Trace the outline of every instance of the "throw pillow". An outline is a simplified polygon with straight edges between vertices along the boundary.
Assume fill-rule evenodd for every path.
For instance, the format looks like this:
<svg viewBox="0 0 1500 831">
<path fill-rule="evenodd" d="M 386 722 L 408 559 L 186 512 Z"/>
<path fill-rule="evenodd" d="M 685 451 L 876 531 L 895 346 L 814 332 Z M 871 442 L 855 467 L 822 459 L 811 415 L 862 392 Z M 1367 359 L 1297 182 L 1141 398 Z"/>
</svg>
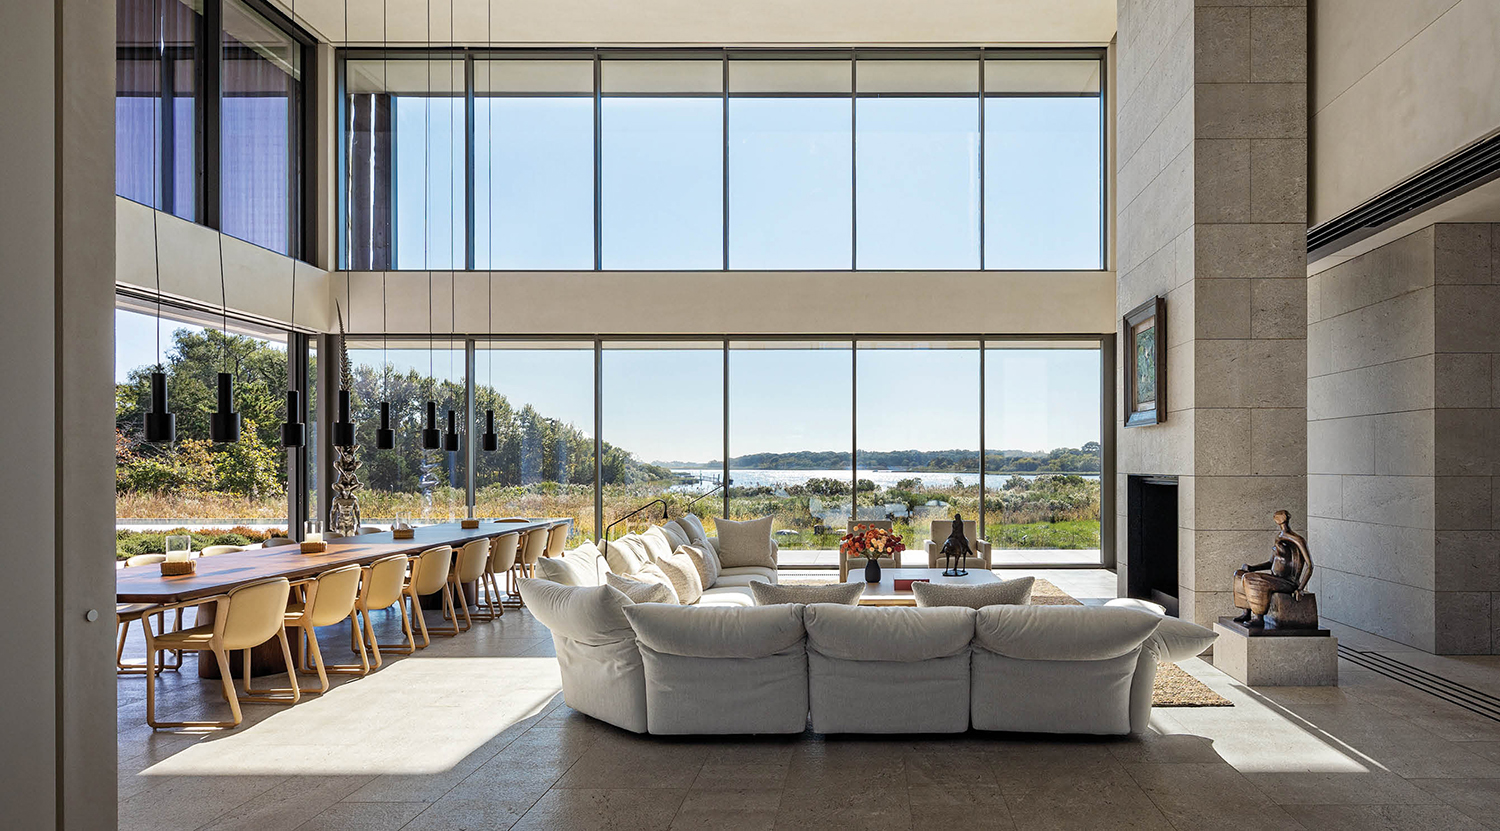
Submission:
<svg viewBox="0 0 1500 831">
<path fill-rule="evenodd" d="M 674 521 L 683 532 L 689 538 L 690 544 L 697 546 L 708 546 L 708 540 L 706 532 L 697 516 L 693 514 L 686 514 Z"/>
<path fill-rule="evenodd" d="M 671 543 L 673 550 L 682 545 L 691 545 L 692 543 L 684 530 L 675 521 L 669 522 L 657 527 L 667 536 Z"/>
<path fill-rule="evenodd" d="M 630 575 L 636 573 L 643 566 L 650 563 L 650 558 L 643 544 L 636 535 L 627 535 L 617 540 L 603 542 L 601 546 L 606 555 L 606 559 L 612 571 L 622 575 Z"/>
<path fill-rule="evenodd" d="M 563 585 L 576 586 L 595 586 L 601 584 L 596 559 L 599 552 L 591 543 L 586 542 L 571 551 L 566 551 L 558 558 L 539 557 L 535 565 L 537 576 Z"/>
<path fill-rule="evenodd" d="M 1029 605 L 1034 579 L 1029 576 L 1000 582 L 968 585 L 927 582 L 914 582 L 912 587 L 917 607 L 962 607 L 977 609 L 995 605 Z"/>
<path fill-rule="evenodd" d="M 1218 636 L 1214 631 L 1196 624 L 1173 617 L 1163 616 L 1158 627 L 1148 643 L 1152 645 L 1159 659 L 1175 663 L 1197 656 L 1210 647 Z"/>
<path fill-rule="evenodd" d="M 754 581 L 749 584 L 757 607 L 790 603 L 799 604 L 828 603 L 852 606 L 857 605 L 866 584 L 861 582 L 838 583 L 823 585 L 799 585 L 773 584 L 762 581 Z"/>
<path fill-rule="evenodd" d="M 616 589 L 626 595 L 634 603 L 665 603 L 677 605 L 678 599 L 670 582 L 660 582 L 653 580 L 635 580 L 610 572 L 606 576 L 607 585 Z"/>
<path fill-rule="evenodd" d="M 658 558 L 655 564 L 669 579 L 681 605 L 692 605 L 698 602 L 702 594 L 703 585 L 696 566 L 690 555 L 684 553 L 669 553 Z"/>
<path fill-rule="evenodd" d="M 687 545 L 677 546 L 675 553 L 688 555 L 696 568 L 703 588 L 711 588 L 717 583 L 721 570 L 719 558 L 712 548 Z"/>
<path fill-rule="evenodd" d="M 736 522 L 720 518 L 716 520 L 719 538 L 718 553 L 722 567 L 729 568 L 756 566 L 776 568 L 777 564 L 771 544 L 772 516 L 759 519 Z"/>
<path fill-rule="evenodd" d="M 654 526 L 641 534 L 639 538 L 652 562 L 657 562 L 661 557 L 672 554 L 676 546 L 672 542 L 669 536 L 658 526 Z"/>
</svg>

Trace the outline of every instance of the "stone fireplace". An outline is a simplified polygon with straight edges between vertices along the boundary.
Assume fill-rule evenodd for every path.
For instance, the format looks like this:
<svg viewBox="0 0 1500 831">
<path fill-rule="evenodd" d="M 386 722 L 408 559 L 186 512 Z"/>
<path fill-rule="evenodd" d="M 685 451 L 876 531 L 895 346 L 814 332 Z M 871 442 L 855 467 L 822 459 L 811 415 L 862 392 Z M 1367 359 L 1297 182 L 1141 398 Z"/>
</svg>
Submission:
<svg viewBox="0 0 1500 831">
<path fill-rule="evenodd" d="M 1171 615 L 1178 615 L 1178 492 L 1177 477 L 1132 475 L 1127 478 L 1126 496 L 1127 506 L 1126 552 L 1127 566 L 1127 596 L 1149 600 L 1163 605 Z"/>
</svg>

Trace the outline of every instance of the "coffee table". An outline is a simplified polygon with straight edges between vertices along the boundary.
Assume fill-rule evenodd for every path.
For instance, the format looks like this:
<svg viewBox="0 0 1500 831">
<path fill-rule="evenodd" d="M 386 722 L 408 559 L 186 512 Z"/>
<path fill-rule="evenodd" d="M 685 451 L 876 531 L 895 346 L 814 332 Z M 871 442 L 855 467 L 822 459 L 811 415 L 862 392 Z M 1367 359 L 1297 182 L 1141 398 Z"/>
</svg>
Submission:
<svg viewBox="0 0 1500 831">
<path fill-rule="evenodd" d="M 987 569 L 971 568 L 965 577 L 943 577 L 941 568 L 882 568 L 880 583 L 866 584 L 864 592 L 859 601 L 860 605 L 885 606 L 916 606 L 914 593 L 909 589 L 897 591 L 894 584 L 894 580 L 927 580 L 931 582 L 953 585 L 975 585 L 999 582 L 999 578 Z M 857 571 L 850 576 L 858 575 Z"/>
</svg>

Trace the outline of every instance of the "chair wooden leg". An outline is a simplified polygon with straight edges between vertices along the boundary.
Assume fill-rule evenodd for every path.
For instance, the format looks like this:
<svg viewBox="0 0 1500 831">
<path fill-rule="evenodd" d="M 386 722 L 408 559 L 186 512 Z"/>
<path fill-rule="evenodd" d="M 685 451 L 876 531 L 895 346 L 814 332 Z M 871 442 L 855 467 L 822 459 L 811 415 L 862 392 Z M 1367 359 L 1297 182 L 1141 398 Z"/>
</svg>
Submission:
<svg viewBox="0 0 1500 831">
<path fill-rule="evenodd" d="M 352 611 L 348 619 L 351 627 L 351 651 L 359 655 L 360 664 L 328 664 L 321 666 L 327 674 L 343 674 L 366 675 L 371 671 L 370 662 L 365 649 L 365 644 L 361 629 L 359 609 Z"/>
<path fill-rule="evenodd" d="M 269 688 L 257 689 L 252 686 L 251 650 L 247 649 L 243 651 L 242 659 L 245 678 L 245 701 L 260 703 L 293 704 L 300 701 L 301 691 L 296 677 L 297 672 L 285 627 L 281 627 L 277 633 L 284 659 L 290 686 L 283 688 Z"/>
<path fill-rule="evenodd" d="M 420 626 L 423 637 L 421 648 L 427 648 L 431 643 L 429 629 L 425 621 L 425 616 L 420 606 L 419 598 L 414 593 L 409 595 L 413 617 Z"/>
<path fill-rule="evenodd" d="M 453 583 L 444 584 L 441 594 L 443 607 L 445 613 L 444 617 L 448 618 L 450 613 L 453 622 L 452 626 L 432 627 L 430 631 L 432 635 L 440 635 L 446 637 L 454 637 L 463 631 L 462 625 L 459 619 L 453 596 Z"/>
</svg>

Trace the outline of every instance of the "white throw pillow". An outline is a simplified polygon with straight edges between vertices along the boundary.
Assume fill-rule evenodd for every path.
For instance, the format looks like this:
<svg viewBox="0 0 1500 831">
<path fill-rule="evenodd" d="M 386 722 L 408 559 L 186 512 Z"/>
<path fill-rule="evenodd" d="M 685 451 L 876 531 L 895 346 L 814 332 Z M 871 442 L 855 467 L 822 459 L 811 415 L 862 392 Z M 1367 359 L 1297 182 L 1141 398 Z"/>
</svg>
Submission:
<svg viewBox="0 0 1500 831">
<path fill-rule="evenodd" d="M 1173 617 L 1163 616 L 1160 624 L 1149 642 L 1159 659 L 1174 662 L 1179 662 L 1199 655 L 1211 646 L 1218 636 L 1213 630 Z"/>
<path fill-rule="evenodd" d="M 776 568 L 777 564 L 771 542 L 772 516 L 744 521 L 732 521 L 721 518 L 716 520 L 719 542 L 718 551 L 721 567 L 728 568 L 755 566 Z"/>
<path fill-rule="evenodd" d="M 655 562 L 664 556 L 670 555 L 676 548 L 671 539 L 659 526 L 653 526 L 640 535 L 639 539 L 644 546 L 651 561 Z"/>
<path fill-rule="evenodd" d="M 978 609 L 994 605 L 1029 605 L 1035 577 L 1027 576 L 1019 578 L 990 583 L 966 584 L 953 584 L 934 582 L 913 582 L 912 589 L 917 607 L 962 607 Z"/>
<path fill-rule="evenodd" d="M 717 584 L 721 571 L 721 565 L 717 555 L 712 548 L 687 545 L 677 546 L 675 553 L 689 556 L 698 572 L 701 584 L 704 589 L 710 588 Z"/>
<path fill-rule="evenodd" d="M 655 564 L 669 579 L 681 605 L 692 605 L 698 602 L 702 594 L 703 586 L 696 566 L 691 556 L 684 552 L 665 554 L 656 560 Z"/>
<path fill-rule="evenodd" d="M 644 545 L 636 535 L 626 535 L 617 540 L 603 542 L 601 546 L 612 571 L 621 575 L 631 575 L 639 571 L 641 567 L 650 563 L 650 558 Z"/>
<path fill-rule="evenodd" d="M 673 551 L 679 546 L 693 544 L 685 531 L 675 522 L 668 522 L 660 526 L 656 526 L 668 537 L 672 544 Z"/>
<path fill-rule="evenodd" d="M 600 586 L 599 566 L 596 559 L 599 553 L 592 543 L 585 542 L 576 549 L 564 552 L 562 556 L 553 558 L 539 557 L 535 565 L 538 577 L 568 586 Z"/>
<path fill-rule="evenodd" d="M 833 583 L 824 585 L 805 585 L 773 584 L 756 579 L 749 584 L 757 606 L 826 603 L 852 606 L 857 605 L 866 585 L 862 582 Z"/>
<path fill-rule="evenodd" d="M 708 538 L 699 518 L 693 514 L 686 514 L 674 521 L 687 536 L 691 544 L 697 546 L 708 546 Z"/>
<path fill-rule="evenodd" d="M 666 603 L 675 605 L 679 602 L 670 581 L 644 580 L 637 580 L 611 573 L 606 574 L 606 583 L 626 595 L 634 603 Z"/>
</svg>

